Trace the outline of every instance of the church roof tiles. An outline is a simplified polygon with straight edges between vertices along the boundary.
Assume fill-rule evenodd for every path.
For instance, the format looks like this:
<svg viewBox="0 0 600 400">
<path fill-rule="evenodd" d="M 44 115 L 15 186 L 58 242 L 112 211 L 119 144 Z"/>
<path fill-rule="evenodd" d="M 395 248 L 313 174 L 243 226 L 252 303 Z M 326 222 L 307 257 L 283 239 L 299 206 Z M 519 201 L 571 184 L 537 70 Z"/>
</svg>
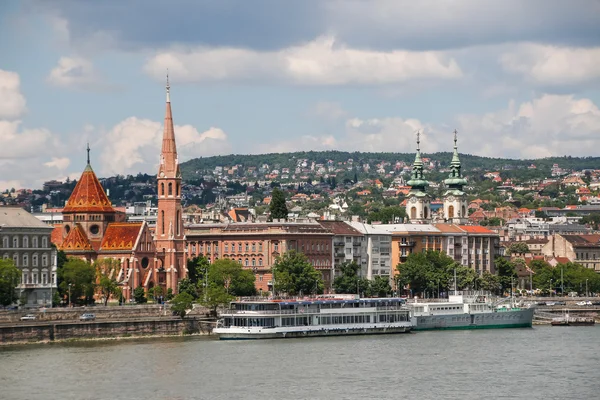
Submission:
<svg viewBox="0 0 600 400">
<path fill-rule="evenodd" d="M 135 223 L 110 223 L 107 228 L 100 247 L 100 251 L 133 250 L 136 244 L 137 239 L 143 226 L 143 222 Z"/>
<path fill-rule="evenodd" d="M 77 251 L 95 251 L 81 226 L 79 224 L 75 224 L 75 226 L 70 231 L 60 246 L 60 250 L 65 250 L 70 252 Z"/>
<path fill-rule="evenodd" d="M 76 212 L 115 212 L 105 192 L 90 165 L 88 164 L 83 172 L 63 210 L 63 213 Z"/>
</svg>

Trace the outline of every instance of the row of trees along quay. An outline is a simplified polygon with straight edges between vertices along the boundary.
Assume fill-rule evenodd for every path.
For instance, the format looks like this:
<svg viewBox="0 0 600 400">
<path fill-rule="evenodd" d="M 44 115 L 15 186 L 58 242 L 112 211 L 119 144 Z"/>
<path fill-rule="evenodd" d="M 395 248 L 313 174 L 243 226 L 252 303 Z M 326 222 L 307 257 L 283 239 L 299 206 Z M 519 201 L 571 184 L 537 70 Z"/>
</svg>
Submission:
<svg viewBox="0 0 600 400">
<path fill-rule="evenodd" d="M 336 293 L 355 293 L 367 297 L 404 296 L 443 297 L 453 288 L 455 275 L 457 289 L 487 290 L 499 295 L 507 295 L 516 283 L 517 270 L 526 270 L 523 258 L 510 260 L 500 257 L 496 259 L 497 274 L 484 273 L 480 275 L 470 268 L 462 266 L 442 252 L 429 251 L 411 254 L 404 263 L 398 265 L 392 288 L 387 277 L 375 276 L 371 281 L 361 276 L 359 265 L 354 262 L 343 263 L 336 272 L 332 287 Z M 201 256 L 188 260 L 188 277 L 180 281 L 176 297 L 170 290 L 164 294 L 162 287 L 156 286 L 147 291 L 141 286 L 134 290 L 133 297 L 136 303 L 170 301 L 171 310 L 183 318 L 193 303 L 201 303 L 215 316 L 219 307 L 224 306 L 237 297 L 266 295 L 270 293 L 257 293 L 255 286 L 255 271 L 243 268 L 241 264 L 232 259 L 220 259 L 211 264 Z M 120 261 L 115 259 L 104 259 L 91 263 L 75 258 L 68 258 L 59 250 L 57 267 L 58 289 L 53 295 L 52 305 L 84 305 L 93 304 L 97 298 L 106 306 L 110 300 L 123 304 L 123 298 L 117 276 L 120 269 Z M 541 295 L 575 292 L 583 294 L 600 292 L 600 275 L 589 269 L 574 263 L 559 264 L 554 267 L 543 261 L 535 260 L 529 264 L 530 271 L 529 288 L 539 290 Z M 303 253 L 291 251 L 279 256 L 272 268 L 275 295 L 296 296 L 322 294 L 325 288 L 322 276 L 310 263 Z M 0 260 L 0 306 L 12 305 L 20 299 L 18 287 L 21 277 L 20 272 L 10 260 Z M 516 247 L 509 249 L 513 254 L 522 253 L 524 249 Z"/>
</svg>

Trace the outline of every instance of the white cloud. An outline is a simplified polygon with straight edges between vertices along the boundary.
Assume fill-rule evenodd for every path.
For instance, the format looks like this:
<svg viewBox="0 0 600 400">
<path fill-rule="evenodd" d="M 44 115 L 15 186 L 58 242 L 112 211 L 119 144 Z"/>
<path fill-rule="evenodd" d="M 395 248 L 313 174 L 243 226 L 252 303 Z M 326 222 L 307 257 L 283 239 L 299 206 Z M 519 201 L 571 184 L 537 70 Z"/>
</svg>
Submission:
<svg viewBox="0 0 600 400">
<path fill-rule="evenodd" d="M 49 83 L 57 86 L 68 87 L 83 87 L 88 86 L 97 82 L 97 75 L 91 62 L 81 57 L 61 57 L 58 62 L 58 65 L 53 69 L 51 71 L 47 79 Z"/>
<path fill-rule="evenodd" d="M 320 101 L 314 107 L 312 111 L 313 114 L 321 118 L 334 121 L 347 116 L 347 113 L 342 107 L 339 103 L 334 102 Z"/>
<path fill-rule="evenodd" d="M 135 174 L 139 172 L 156 173 L 162 143 L 163 127 L 161 123 L 142 118 L 130 117 L 116 125 L 107 132 L 99 134 L 103 137 L 98 145 L 102 148 L 100 157 L 101 163 L 99 169 L 104 175 L 123 174 Z M 191 125 L 176 126 L 174 126 L 179 158 L 181 162 L 194 157 L 214 155 L 230 152 L 230 146 L 227 135 L 221 129 L 213 127 L 201 133 Z"/>
<path fill-rule="evenodd" d="M 18 130 L 22 121 L 12 121 L 0 120 L 0 159 L 24 159 L 38 156 L 40 154 L 49 151 L 53 146 L 53 137 L 49 130 L 43 129 L 32 129 Z"/>
<path fill-rule="evenodd" d="M 164 79 L 164 72 L 168 67 L 176 79 L 183 82 L 257 80 L 285 81 L 293 84 L 320 85 L 332 85 L 355 84 L 359 85 L 396 83 L 414 79 L 456 79 L 462 77 L 462 72 L 455 60 L 446 56 L 443 52 L 427 51 L 423 52 L 395 50 L 391 51 L 378 51 L 354 49 L 337 42 L 332 36 L 323 36 L 304 44 L 290 47 L 277 51 L 258 51 L 239 48 L 210 48 L 206 47 L 188 48 L 174 48 L 170 51 L 160 52 L 149 60 L 145 66 L 146 72 L 158 79 Z"/>
<path fill-rule="evenodd" d="M 527 79 L 537 83 L 553 85 L 576 84 L 582 83 L 600 78 L 600 47 L 586 48 L 561 47 L 529 43 L 517 45 L 510 51 L 500 55 L 500 63 L 506 71 L 522 75 Z"/>
<path fill-rule="evenodd" d="M 580 156 L 595 156 L 600 145 L 600 108 L 589 99 L 578 99 L 571 95 L 550 95 L 546 94 L 517 106 L 512 100 L 506 108 L 481 115 L 458 115 L 452 125 L 439 125 L 408 118 L 392 117 L 366 119 L 350 118 L 346 120 L 343 132 L 318 136 L 304 136 L 296 140 L 286 140 L 259 147 L 258 151 L 277 151 L 320 150 L 332 149 L 350 151 L 414 153 L 416 146 L 415 134 L 417 130 L 421 131 L 421 152 L 432 153 L 442 151 L 452 151 L 452 131 L 456 128 L 459 133 L 459 152 L 491 157 L 534 158 L 569 155 Z"/>
<path fill-rule="evenodd" d="M 53 168 L 52 167 L 56 168 L 60 170 L 66 170 L 70 164 L 70 159 L 66 157 L 64 157 L 58 158 L 54 157 L 48 162 L 47 162 L 43 164 L 47 167 Z"/>
<path fill-rule="evenodd" d="M 588 156 L 597 155 L 596 149 L 600 146 L 600 108 L 589 99 L 577 99 L 571 95 L 543 95 L 531 101 L 523 103 L 518 106 L 511 102 L 506 109 L 482 115 L 463 115 L 458 118 L 458 128 L 465 143 L 462 147 L 462 151 L 467 151 L 474 154 L 493 157 L 506 156 L 518 158 L 532 158 L 568 155 Z"/>
<path fill-rule="evenodd" d="M 24 113 L 26 104 L 25 98 L 20 91 L 20 79 L 18 74 L 14 72 L 2 70 L 0 68 L 0 118 L 17 118 Z"/>
</svg>

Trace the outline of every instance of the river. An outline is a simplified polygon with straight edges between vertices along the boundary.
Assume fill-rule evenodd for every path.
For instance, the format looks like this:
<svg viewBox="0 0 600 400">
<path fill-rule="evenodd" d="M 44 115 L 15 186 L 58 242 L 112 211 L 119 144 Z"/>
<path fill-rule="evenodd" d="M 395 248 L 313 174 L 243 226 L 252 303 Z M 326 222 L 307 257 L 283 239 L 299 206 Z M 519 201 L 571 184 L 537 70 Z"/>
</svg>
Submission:
<svg viewBox="0 0 600 400">
<path fill-rule="evenodd" d="M 205 399 L 209 400 L 230 399 L 469 399 L 594 399 L 600 392 L 600 327 L 540 327 L 535 328 L 473 331 L 436 331 L 394 335 L 246 341 L 219 341 L 212 337 L 189 337 L 62 343 L 0 347 L 0 399 L 21 399 Z"/>
</svg>

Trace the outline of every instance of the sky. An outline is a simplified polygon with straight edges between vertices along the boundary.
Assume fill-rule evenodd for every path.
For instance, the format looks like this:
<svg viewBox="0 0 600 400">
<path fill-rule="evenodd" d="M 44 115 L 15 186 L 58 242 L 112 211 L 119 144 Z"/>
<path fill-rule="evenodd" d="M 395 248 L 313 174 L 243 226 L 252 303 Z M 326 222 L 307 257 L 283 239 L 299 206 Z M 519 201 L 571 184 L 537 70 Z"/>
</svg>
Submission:
<svg viewBox="0 0 600 400">
<path fill-rule="evenodd" d="M 600 156 L 600 0 L 419 0 L 252 0 L 101 0 L 2 0 L 0 4 L 0 188 L 39 188 L 46 179 L 77 179 L 85 167 L 86 143 L 90 142 L 92 166 L 99 176 L 157 172 L 165 108 L 165 83 L 168 69 L 174 121 L 180 162 L 201 156 L 319 150 L 415 152 L 415 132 L 422 132 L 421 152 L 451 151 L 454 128 L 458 131 L 459 152 L 491 157 L 534 158 L 553 156 Z"/>
</svg>

